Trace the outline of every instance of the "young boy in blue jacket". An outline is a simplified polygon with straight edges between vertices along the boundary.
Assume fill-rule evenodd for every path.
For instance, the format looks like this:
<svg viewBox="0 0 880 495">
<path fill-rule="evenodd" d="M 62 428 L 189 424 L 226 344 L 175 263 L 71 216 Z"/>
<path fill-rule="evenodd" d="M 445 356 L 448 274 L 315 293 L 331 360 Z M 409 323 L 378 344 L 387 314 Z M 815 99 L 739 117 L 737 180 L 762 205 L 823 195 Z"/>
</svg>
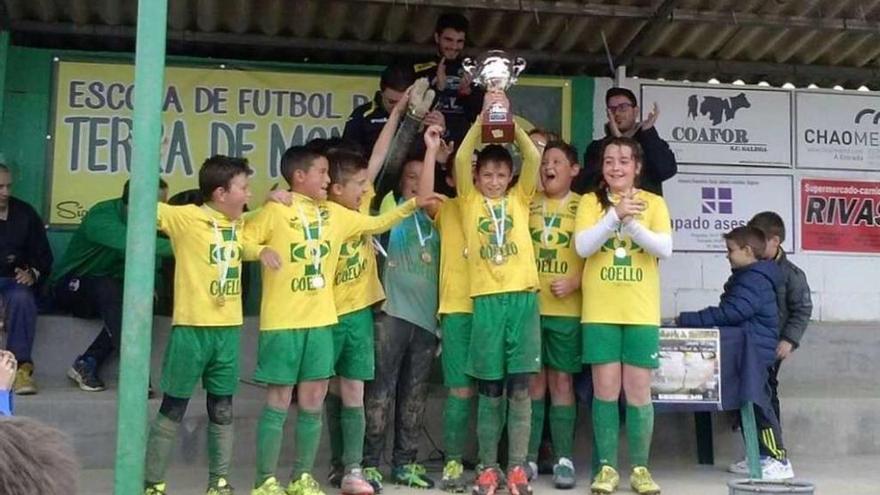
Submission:
<svg viewBox="0 0 880 495">
<path fill-rule="evenodd" d="M 727 247 L 727 257 L 733 271 L 726 284 L 718 306 L 708 307 L 700 311 L 680 313 L 677 321 L 680 326 L 695 327 L 740 327 L 745 334 L 745 340 L 751 351 L 756 353 L 760 365 L 759 370 L 763 373 L 761 384 L 767 383 L 767 369 L 775 363 L 779 332 L 778 327 L 777 289 L 782 282 L 782 275 L 775 261 L 763 259 L 766 248 L 766 238 L 762 231 L 754 227 L 744 226 L 736 228 L 724 235 Z M 767 430 L 760 432 L 759 444 L 762 457 L 762 478 L 775 480 L 793 478 L 793 471 L 783 447 L 779 419 L 770 405 L 769 389 L 766 404 L 759 406 L 768 421 Z"/>
</svg>

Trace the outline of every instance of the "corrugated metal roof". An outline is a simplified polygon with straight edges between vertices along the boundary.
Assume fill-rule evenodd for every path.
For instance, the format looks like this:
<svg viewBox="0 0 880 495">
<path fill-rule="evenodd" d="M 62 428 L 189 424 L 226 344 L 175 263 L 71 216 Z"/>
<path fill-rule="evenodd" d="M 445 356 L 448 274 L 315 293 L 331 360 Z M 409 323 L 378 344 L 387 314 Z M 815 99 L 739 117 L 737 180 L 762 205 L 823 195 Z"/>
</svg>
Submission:
<svg viewBox="0 0 880 495">
<path fill-rule="evenodd" d="M 382 64 L 402 55 L 427 56 L 433 53 L 433 25 L 440 12 L 458 9 L 470 19 L 469 45 L 472 51 L 499 47 L 520 52 L 531 62 L 530 73 L 610 75 L 604 43 L 616 62 L 626 62 L 629 75 L 670 79 L 767 81 L 778 85 L 788 80 L 800 86 L 812 83 L 853 87 L 864 84 L 878 86 L 880 47 L 880 0 L 593 0 L 589 1 L 499 0 L 462 1 L 434 0 L 169 0 L 169 54 L 300 62 Z M 132 50 L 137 4 L 135 0 L 2 0 L 2 22 L 13 33 L 13 43 L 94 50 Z"/>
</svg>

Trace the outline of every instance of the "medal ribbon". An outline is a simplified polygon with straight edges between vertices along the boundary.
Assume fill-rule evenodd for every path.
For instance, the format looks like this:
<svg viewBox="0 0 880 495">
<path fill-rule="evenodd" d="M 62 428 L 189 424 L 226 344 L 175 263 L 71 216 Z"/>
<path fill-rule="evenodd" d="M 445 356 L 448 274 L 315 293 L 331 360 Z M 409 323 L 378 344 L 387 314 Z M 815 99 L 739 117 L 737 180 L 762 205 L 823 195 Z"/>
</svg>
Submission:
<svg viewBox="0 0 880 495">
<path fill-rule="evenodd" d="M 485 198 L 485 204 L 491 216 L 495 229 L 496 244 L 499 250 L 502 248 L 505 234 L 506 204 L 507 198 L 505 197 L 500 201 L 501 209 L 500 218 L 496 217 L 494 210 L 488 198 Z"/>
<path fill-rule="evenodd" d="M 555 222 L 559 217 L 559 210 L 567 204 L 570 194 L 570 190 L 557 205 L 556 209 L 551 217 L 549 217 L 549 223 L 546 221 L 548 217 L 547 214 L 547 205 L 546 196 L 542 201 L 542 231 L 541 242 L 546 248 L 548 245 L 549 232 Z"/>
<path fill-rule="evenodd" d="M 429 226 L 429 232 L 427 236 L 423 235 L 419 220 L 419 211 L 413 214 L 413 217 L 416 228 L 419 244 L 424 251 L 427 241 L 434 237 L 434 228 Z"/>
<path fill-rule="evenodd" d="M 315 243 L 316 239 L 319 243 L 322 235 L 322 227 L 323 227 L 320 209 L 316 204 L 315 207 L 317 215 L 317 239 L 313 238 L 311 234 L 310 222 L 308 220 L 303 209 L 299 202 L 295 202 L 299 218 L 304 227 L 306 237 L 307 241 L 310 246 L 310 252 L 312 260 L 312 264 L 316 272 L 320 275 L 320 245 Z"/>
</svg>

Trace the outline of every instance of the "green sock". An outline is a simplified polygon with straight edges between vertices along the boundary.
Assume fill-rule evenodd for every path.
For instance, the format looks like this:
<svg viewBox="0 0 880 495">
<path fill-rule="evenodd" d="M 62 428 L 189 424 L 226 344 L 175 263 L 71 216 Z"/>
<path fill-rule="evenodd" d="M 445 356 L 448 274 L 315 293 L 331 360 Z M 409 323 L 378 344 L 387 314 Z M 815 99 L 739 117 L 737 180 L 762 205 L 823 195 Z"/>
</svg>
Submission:
<svg viewBox="0 0 880 495">
<path fill-rule="evenodd" d="M 502 404 L 503 398 L 480 395 L 478 401 L 477 435 L 478 439 L 479 460 L 484 467 L 496 467 L 498 463 L 497 459 L 498 443 L 500 439 L 503 420 Z"/>
<path fill-rule="evenodd" d="M 365 417 L 364 406 L 358 407 L 343 407 L 341 411 L 341 431 L 342 435 L 343 451 L 341 459 L 346 471 L 360 467 L 363 460 L 363 453 L 365 430 Z"/>
<path fill-rule="evenodd" d="M 322 423 L 322 411 L 308 411 L 300 409 L 297 416 L 296 431 L 296 454 L 293 467 L 293 480 L 298 480 L 302 474 L 312 472 L 316 455 L 319 447 Z"/>
<path fill-rule="evenodd" d="M 344 446 L 341 412 L 342 408 L 342 402 L 340 396 L 332 393 L 327 393 L 325 400 L 325 420 L 327 425 L 331 454 L 330 461 L 331 467 L 337 466 L 341 466 Z"/>
<path fill-rule="evenodd" d="M 532 412 L 532 402 L 529 397 L 527 389 L 512 393 L 508 399 L 509 408 L 507 428 L 508 438 L 508 466 L 522 465 L 525 463 L 529 447 L 530 433 L 532 422 L 531 416 Z"/>
<path fill-rule="evenodd" d="M 470 414 L 471 404 L 471 398 L 461 398 L 450 394 L 446 399 L 444 411 L 444 442 L 447 460 L 455 460 L 460 462 L 462 460 L 468 435 L 468 422 Z"/>
<path fill-rule="evenodd" d="M 145 481 L 148 483 L 158 483 L 164 481 L 164 477 L 177 434 L 179 423 L 173 421 L 159 412 L 151 425 L 147 444 L 145 474 Z"/>
<path fill-rule="evenodd" d="M 649 404 L 642 406 L 637 406 L 627 405 L 626 410 L 626 428 L 630 461 L 632 466 L 647 466 L 649 457 L 654 423 L 654 411 L 653 404 Z"/>
<path fill-rule="evenodd" d="M 592 415 L 594 432 L 600 465 L 608 465 L 616 469 L 619 443 L 619 410 L 617 401 L 604 401 L 594 397 L 592 405 Z"/>
<path fill-rule="evenodd" d="M 527 460 L 533 462 L 537 462 L 539 448 L 542 440 L 543 426 L 545 414 L 545 399 L 531 400 L 531 424 Z"/>
<path fill-rule="evenodd" d="M 266 404 L 257 426 L 257 443 L 256 462 L 257 472 L 255 488 L 259 487 L 268 478 L 275 476 L 283 438 L 283 427 L 287 417 L 287 411 L 276 409 Z"/>
<path fill-rule="evenodd" d="M 216 483 L 220 477 L 228 477 L 229 473 L 229 467 L 232 455 L 234 443 L 234 428 L 233 423 L 223 425 L 211 422 L 209 422 L 208 429 L 209 480 L 209 485 Z"/>
<path fill-rule="evenodd" d="M 551 405 L 549 412 L 549 420 L 551 436 L 555 454 L 559 457 L 565 457 L 572 460 L 573 441 L 574 437 L 576 414 L 576 407 L 573 405 Z"/>
</svg>

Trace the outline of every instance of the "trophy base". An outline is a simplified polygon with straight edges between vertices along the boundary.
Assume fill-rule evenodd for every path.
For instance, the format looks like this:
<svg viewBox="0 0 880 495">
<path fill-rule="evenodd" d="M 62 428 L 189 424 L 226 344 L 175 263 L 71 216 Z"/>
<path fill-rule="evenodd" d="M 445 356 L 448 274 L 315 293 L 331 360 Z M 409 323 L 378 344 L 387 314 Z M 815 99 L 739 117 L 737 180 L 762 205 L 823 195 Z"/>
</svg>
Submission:
<svg viewBox="0 0 880 495">
<path fill-rule="evenodd" d="M 513 142 L 515 138 L 515 126 L 512 114 L 505 108 L 494 107 L 488 109 L 483 113 L 482 120 L 482 142 L 494 144 L 509 143 Z"/>
</svg>

